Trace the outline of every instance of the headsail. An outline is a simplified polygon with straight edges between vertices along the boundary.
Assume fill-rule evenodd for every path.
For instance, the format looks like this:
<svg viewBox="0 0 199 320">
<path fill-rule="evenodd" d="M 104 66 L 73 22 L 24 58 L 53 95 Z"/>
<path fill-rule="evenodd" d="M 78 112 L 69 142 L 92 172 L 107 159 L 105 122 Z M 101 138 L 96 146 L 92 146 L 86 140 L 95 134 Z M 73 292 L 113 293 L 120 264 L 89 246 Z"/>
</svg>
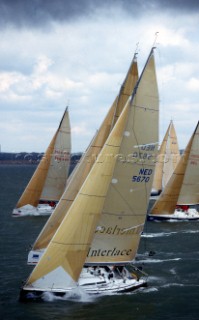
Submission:
<svg viewBox="0 0 199 320">
<path fill-rule="evenodd" d="M 46 200 L 58 201 L 60 198 L 65 188 L 68 174 L 70 158 L 70 151 L 71 147 L 70 140 L 70 125 L 68 111 L 68 107 L 65 111 L 61 121 L 59 127 L 56 132 L 38 166 L 30 181 L 27 186 L 18 202 L 16 207 L 19 208 L 29 204 L 36 207 L 41 199 Z"/>
<path fill-rule="evenodd" d="M 130 109 L 122 143 L 113 173 L 113 177 L 107 193 L 100 220 L 95 231 L 95 235 L 87 257 L 86 263 L 103 264 L 125 262 L 132 261 L 136 254 L 142 230 L 144 225 L 153 178 L 155 163 L 155 159 L 157 152 L 158 130 L 158 110 L 159 102 L 154 60 L 154 55 L 152 52 L 140 78 L 138 86 L 134 93 L 129 107 Z"/>
<path fill-rule="evenodd" d="M 199 123 L 198 123 L 195 130 L 190 152 L 183 181 L 181 188 L 179 197 L 177 203 L 183 205 L 183 204 L 187 204 L 192 205 L 199 204 Z"/>
<path fill-rule="evenodd" d="M 159 192 L 165 187 L 171 176 L 179 160 L 180 156 L 178 144 L 177 137 L 173 123 L 173 121 L 171 121 L 164 137 L 158 153 L 153 184 L 152 190 Z"/>
<path fill-rule="evenodd" d="M 131 94 L 136 83 L 138 79 L 138 72 L 136 55 L 135 54 L 127 74 L 119 93 L 110 109 L 101 126 L 99 130 L 93 139 L 90 145 L 83 156 L 80 162 L 76 167 L 74 171 L 68 180 L 66 189 L 53 213 L 50 217 L 37 239 L 33 247 L 34 250 L 45 248 L 56 231 L 75 198 L 82 185 L 96 160 L 98 155 L 102 148 L 112 128 L 116 122 Z"/>
<path fill-rule="evenodd" d="M 169 214 L 173 214 L 175 210 L 176 204 L 195 204 L 199 203 L 198 181 L 199 181 L 199 133 L 199 124 L 197 124 L 196 128 L 187 146 L 172 175 L 170 179 L 163 192 L 155 203 L 151 210 L 150 214 L 156 214 L 160 215 Z"/>
<path fill-rule="evenodd" d="M 115 216 L 118 221 L 122 218 L 121 228 L 125 229 L 135 227 L 135 225 L 144 223 L 152 181 L 154 165 L 154 160 L 157 154 L 158 128 L 158 96 L 154 62 L 153 49 L 134 92 L 131 103 L 127 103 L 123 111 L 110 134 L 104 146 L 91 170 L 57 231 L 50 242 L 46 250 L 30 276 L 25 287 L 31 285 L 31 287 L 43 288 L 47 277 L 48 286 L 55 288 L 56 284 L 56 279 L 52 276 L 59 270 L 65 271 L 65 276 L 63 280 L 77 281 L 87 256 L 96 228 L 99 224 L 106 198 L 110 196 L 110 185 L 117 185 L 113 187 L 115 193 L 110 214 Z M 134 257 L 139 241 L 140 233 L 136 237 L 128 236 L 124 249 L 133 251 L 128 255 L 127 252 L 120 254 L 119 261 L 124 261 L 129 260 Z M 110 236 L 108 246 L 120 246 L 121 237 L 119 236 L 120 240 L 114 239 Z M 122 202 L 119 209 L 116 207 L 118 194 Z M 137 197 L 132 201 L 130 195 L 134 193 Z M 130 161 L 127 160 L 130 154 Z"/>
</svg>

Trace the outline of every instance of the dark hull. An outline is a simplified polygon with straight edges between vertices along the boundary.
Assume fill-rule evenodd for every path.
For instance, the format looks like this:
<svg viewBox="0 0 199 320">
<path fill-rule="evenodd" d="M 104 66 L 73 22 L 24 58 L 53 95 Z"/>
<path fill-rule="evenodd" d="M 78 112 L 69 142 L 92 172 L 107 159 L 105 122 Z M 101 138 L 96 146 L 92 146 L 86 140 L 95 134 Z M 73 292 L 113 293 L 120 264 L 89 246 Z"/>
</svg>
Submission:
<svg viewBox="0 0 199 320">
<path fill-rule="evenodd" d="M 199 218 L 197 217 L 189 218 L 185 218 L 171 217 L 157 216 L 153 217 L 155 216 L 149 216 L 148 214 L 147 219 L 147 221 L 164 221 L 173 220 L 177 221 L 175 220 L 182 221 L 195 220 L 199 220 Z"/>
</svg>

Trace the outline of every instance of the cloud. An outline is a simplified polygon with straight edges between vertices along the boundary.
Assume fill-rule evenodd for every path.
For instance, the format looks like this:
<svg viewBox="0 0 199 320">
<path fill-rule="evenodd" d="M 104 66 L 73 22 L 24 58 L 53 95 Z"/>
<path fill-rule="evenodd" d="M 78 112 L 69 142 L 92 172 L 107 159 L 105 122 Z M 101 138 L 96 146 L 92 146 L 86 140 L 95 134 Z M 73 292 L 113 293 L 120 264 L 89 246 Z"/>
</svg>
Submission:
<svg viewBox="0 0 199 320">
<path fill-rule="evenodd" d="M 119 90 L 127 71 L 138 42 L 138 65 L 140 74 L 155 37 L 155 33 L 159 31 L 157 42 L 156 59 L 160 98 L 160 141 L 165 132 L 172 117 L 179 139 L 179 143 L 182 149 L 193 131 L 198 119 L 197 104 L 199 99 L 198 88 L 198 80 L 199 68 L 198 63 L 199 47 L 198 40 L 199 14 L 191 9 L 183 10 L 187 5 L 184 1 L 178 12 L 175 5 L 168 1 L 152 1 L 148 10 L 144 10 L 137 15 L 136 1 L 109 1 L 106 7 L 104 1 L 65 1 L 60 13 L 62 1 L 47 1 L 49 2 L 41 1 L 20 1 L 20 6 L 18 1 L 0 1 L 0 7 L 4 6 L 2 28 L 0 32 L 1 41 L 0 62 L 0 98 L 1 112 L 0 139 L 3 151 L 44 151 L 59 123 L 66 105 L 69 105 L 72 130 L 72 143 L 74 152 L 84 151 L 101 123 Z M 138 6 L 146 9 L 146 1 L 141 1 Z M 161 3 L 168 10 L 160 10 Z M 67 14 L 65 14 L 66 4 L 69 4 Z"/>
<path fill-rule="evenodd" d="M 29 27 L 40 28 L 48 25 L 54 22 L 74 21 L 76 19 L 83 17 L 90 17 L 97 12 L 106 11 L 108 15 L 113 12 L 113 7 L 115 11 L 118 9 L 123 11 L 127 14 L 131 16 L 137 15 L 141 16 L 148 11 L 148 13 L 155 10 L 171 10 L 188 12 L 195 12 L 195 10 L 199 8 L 199 4 L 197 0 L 185 1 L 187 0 L 150 0 L 150 2 L 143 0 L 100 0 L 102 1 L 94 0 L 58 0 L 54 1 L 44 0 L 34 0 L 30 1 L 24 0 L 0 0 L 0 6 L 1 18 L 0 23 L 1 27 L 15 26 L 20 28 Z"/>
<path fill-rule="evenodd" d="M 188 81 L 187 85 L 188 89 L 190 89 L 192 91 L 199 92 L 199 78 L 192 78 Z"/>
</svg>

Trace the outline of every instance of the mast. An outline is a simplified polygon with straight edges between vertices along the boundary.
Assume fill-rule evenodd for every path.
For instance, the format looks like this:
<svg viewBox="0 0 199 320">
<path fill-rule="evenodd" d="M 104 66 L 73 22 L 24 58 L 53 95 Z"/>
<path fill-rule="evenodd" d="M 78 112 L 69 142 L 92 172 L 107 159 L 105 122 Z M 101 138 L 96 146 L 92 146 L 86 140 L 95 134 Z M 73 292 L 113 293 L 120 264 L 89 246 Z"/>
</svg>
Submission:
<svg viewBox="0 0 199 320">
<path fill-rule="evenodd" d="M 135 258 L 140 240 L 140 236 L 144 225 L 153 178 L 158 142 L 158 117 L 159 101 L 153 50 L 152 50 L 139 80 L 139 84 L 129 103 L 130 110 L 125 128 L 122 142 L 116 164 L 113 173 L 112 183 L 110 184 L 104 204 L 101 217 L 98 223 L 93 240 L 88 253 L 86 264 L 104 265 L 108 264 L 127 263 Z"/>
<path fill-rule="evenodd" d="M 111 126 L 116 122 L 119 115 L 122 111 L 131 94 L 134 87 L 138 79 L 138 75 L 137 60 L 133 59 L 129 68 L 126 78 L 120 91 L 118 95 L 112 105 L 100 128 L 90 144 L 85 153 L 69 178 L 67 182 L 66 188 L 57 206 L 39 235 L 33 247 L 34 250 L 45 248 L 56 231 L 63 219 L 73 202 L 77 194 L 84 182 L 86 178 L 97 158 L 109 134 L 110 134 Z"/>
<path fill-rule="evenodd" d="M 41 197 L 42 200 L 58 201 L 62 195 L 65 189 L 69 170 L 70 163 L 71 145 L 71 132 L 69 116 L 68 106 L 65 111 L 59 126 L 56 138 L 52 155 L 48 172 L 42 192 Z"/>
<path fill-rule="evenodd" d="M 48 285 L 56 287 L 56 281 L 61 279 L 57 278 L 58 272 L 65 273 L 64 281 L 70 283 L 78 280 L 80 274 L 90 248 L 96 228 L 101 218 L 104 205 L 106 199 L 109 195 L 110 185 L 117 185 L 124 188 L 124 193 L 121 198 L 128 196 L 123 200 L 128 208 L 128 212 L 121 213 L 128 221 L 128 227 L 133 227 L 135 223 L 128 219 L 129 213 L 132 209 L 129 202 L 129 193 L 131 193 L 131 187 L 137 196 L 134 216 L 138 210 L 139 215 L 136 219 L 136 224 L 139 220 L 142 225 L 146 217 L 146 210 L 148 203 L 152 181 L 154 165 L 154 158 L 157 152 L 158 130 L 158 97 L 156 77 L 154 70 L 154 58 L 152 53 L 143 73 L 143 78 L 132 99 L 131 103 L 127 103 L 123 111 L 110 134 L 90 172 L 83 184 L 68 212 L 50 242 L 43 255 L 31 274 L 25 286 L 36 286 L 42 289 L 48 277 Z M 134 255 L 139 242 L 140 232 L 136 237 L 128 236 L 128 243 L 131 247 L 132 252 L 129 254 L 120 254 L 119 261 L 125 261 Z M 119 158 L 118 155 L 122 154 L 126 157 L 136 150 L 137 154 L 129 161 Z M 140 169 L 144 178 L 141 182 L 137 177 L 141 174 Z M 118 217 L 117 209 L 113 203 L 114 211 L 113 213 Z M 147 160 L 143 157 L 147 151 Z M 140 202 L 145 202 L 144 208 Z M 151 178 L 147 179 L 149 175 Z"/>
<path fill-rule="evenodd" d="M 183 181 L 181 188 L 179 197 L 177 203 L 183 205 L 183 204 L 194 205 L 199 204 L 199 123 L 198 123 L 195 130 L 193 134 L 194 135 L 190 152 Z"/>
<path fill-rule="evenodd" d="M 198 157 L 199 159 L 199 125 L 197 124 L 196 128 L 191 138 L 173 173 L 163 192 L 155 203 L 151 210 L 150 214 L 173 214 L 175 210 L 176 204 L 194 204 L 199 203 L 198 190 L 199 164 Z"/>
<path fill-rule="evenodd" d="M 19 208 L 25 205 L 29 204 L 36 207 L 38 204 L 41 197 L 45 200 L 58 200 L 63 192 L 65 187 L 66 179 L 68 173 L 69 163 L 70 158 L 69 155 L 71 147 L 70 144 L 70 126 L 68 113 L 68 109 L 66 109 L 63 116 L 58 128 L 49 145 L 39 164 L 27 186 L 19 200 L 16 207 Z M 57 150 L 60 154 L 62 151 L 62 160 L 57 161 Z M 67 157 L 65 158 L 63 154 L 63 150 L 67 150 Z"/>
<path fill-rule="evenodd" d="M 158 154 L 156 165 L 154 178 L 152 190 L 161 191 L 166 185 L 174 170 L 180 157 L 179 149 L 175 129 L 173 123 L 173 121 L 171 121 L 161 144 Z"/>
<path fill-rule="evenodd" d="M 176 132 L 174 126 L 173 122 L 171 119 L 169 134 L 166 147 L 166 151 L 165 155 L 163 173 L 163 180 L 162 182 L 163 188 L 165 187 L 171 176 L 180 158 L 180 154 L 178 144 Z"/>
<path fill-rule="evenodd" d="M 162 142 L 158 153 L 156 165 L 155 170 L 153 185 L 153 189 L 154 189 L 159 192 L 160 191 L 162 190 L 163 185 L 162 180 L 163 182 L 163 170 L 165 158 L 166 150 L 167 143 L 169 135 L 170 127 L 171 124 L 170 124 L 167 130 Z"/>
</svg>

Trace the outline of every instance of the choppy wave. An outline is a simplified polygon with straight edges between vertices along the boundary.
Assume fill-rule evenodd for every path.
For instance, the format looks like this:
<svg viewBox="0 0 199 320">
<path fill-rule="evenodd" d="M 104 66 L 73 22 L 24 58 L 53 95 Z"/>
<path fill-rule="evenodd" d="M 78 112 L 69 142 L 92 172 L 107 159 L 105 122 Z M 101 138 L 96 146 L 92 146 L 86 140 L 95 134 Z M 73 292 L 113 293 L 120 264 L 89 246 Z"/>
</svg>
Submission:
<svg viewBox="0 0 199 320">
<path fill-rule="evenodd" d="M 182 232 L 182 233 L 186 233 L 188 234 L 191 233 L 189 234 L 199 233 L 199 230 L 185 230 L 183 231 Z"/>
<path fill-rule="evenodd" d="M 144 233 L 140 236 L 143 238 L 151 238 L 166 237 L 173 236 L 171 235 L 183 233 L 190 234 L 192 234 L 199 233 L 199 229 L 197 230 L 183 230 L 168 232 L 151 233 Z"/>
<path fill-rule="evenodd" d="M 148 259 L 144 259 L 136 261 L 138 263 L 145 263 L 143 264 L 150 263 L 159 263 L 171 261 L 177 261 L 181 260 L 181 258 L 165 259 L 154 259 L 150 258 Z"/>
<path fill-rule="evenodd" d="M 162 285 L 162 288 L 167 288 L 176 286 L 174 287 L 184 287 L 185 285 L 181 283 L 169 283 Z"/>
</svg>

